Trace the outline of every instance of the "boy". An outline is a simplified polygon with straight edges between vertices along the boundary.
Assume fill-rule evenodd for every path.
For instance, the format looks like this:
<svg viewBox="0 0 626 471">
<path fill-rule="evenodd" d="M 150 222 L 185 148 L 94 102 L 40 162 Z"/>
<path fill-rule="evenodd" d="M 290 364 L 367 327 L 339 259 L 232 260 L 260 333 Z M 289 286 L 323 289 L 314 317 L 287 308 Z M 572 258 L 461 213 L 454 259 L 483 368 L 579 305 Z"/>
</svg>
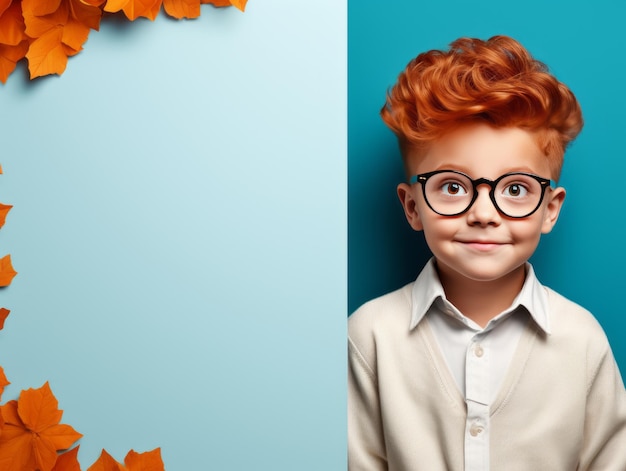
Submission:
<svg viewBox="0 0 626 471">
<path fill-rule="evenodd" d="M 566 192 L 552 183 L 558 180 L 565 149 L 583 127 L 580 107 L 570 90 L 559 82 L 514 39 L 498 35 L 486 41 L 463 38 L 452 43 L 449 51 L 431 51 L 420 55 L 409 64 L 388 95 L 381 117 L 397 136 L 409 182 L 398 184 L 397 192 L 410 226 L 422 232 L 434 256 L 413 283 L 363 305 L 349 318 L 349 470 L 457 471 L 489 470 L 523 471 L 626 470 L 626 391 L 605 334 L 590 313 L 539 283 L 528 260 L 538 245 L 540 234 L 550 232 L 557 220 Z"/>
</svg>

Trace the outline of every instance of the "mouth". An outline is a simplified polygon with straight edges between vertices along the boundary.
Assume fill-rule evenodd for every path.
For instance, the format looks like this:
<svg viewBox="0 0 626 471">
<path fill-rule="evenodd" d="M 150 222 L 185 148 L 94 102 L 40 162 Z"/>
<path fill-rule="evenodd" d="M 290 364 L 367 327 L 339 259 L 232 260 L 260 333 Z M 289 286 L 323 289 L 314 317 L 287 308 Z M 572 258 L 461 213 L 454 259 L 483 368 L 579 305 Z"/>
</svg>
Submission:
<svg viewBox="0 0 626 471">
<path fill-rule="evenodd" d="M 505 245 L 504 243 L 495 241 L 470 240 L 469 240 L 467 241 L 457 241 L 462 245 L 470 249 L 481 252 L 488 252 L 493 251 Z"/>
</svg>

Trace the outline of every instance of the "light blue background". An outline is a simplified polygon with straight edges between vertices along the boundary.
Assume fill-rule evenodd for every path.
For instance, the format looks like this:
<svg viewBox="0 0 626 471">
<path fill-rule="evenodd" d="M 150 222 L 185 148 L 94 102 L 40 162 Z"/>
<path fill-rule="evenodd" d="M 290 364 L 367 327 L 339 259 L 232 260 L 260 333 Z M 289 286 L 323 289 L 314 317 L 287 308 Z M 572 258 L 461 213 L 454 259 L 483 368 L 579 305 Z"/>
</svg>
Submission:
<svg viewBox="0 0 626 471">
<path fill-rule="evenodd" d="M 409 61 L 419 53 L 434 48 L 446 48 L 451 41 L 462 36 L 486 38 L 496 34 L 510 35 L 521 41 L 538 59 L 548 64 L 557 77 L 570 86 L 580 101 L 586 122 L 583 132 L 567 153 L 560 184 L 567 189 L 567 198 L 556 229 L 543 239 L 532 260 L 540 280 L 593 312 L 606 330 L 623 375 L 626 370 L 626 323 L 622 300 L 626 254 L 623 242 L 623 198 L 620 190 L 621 178 L 626 172 L 623 132 L 625 122 L 626 96 L 623 92 L 623 81 L 626 71 L 623 30 L 626 6 L 614 1 L 577 2 L 567 1 L 544 2 L 536 0 L 506 4 L 499 1 L 469 2 L 417 2 L 410 0 L 394 0 L 383 4 L 370 0 L 362 0 L 349 3 L 349 274 L 349 309 L 350 313 L 366 300 L 397 288 L 413 280 L 430 255 L 422 237 L 408 227 L 395 193 L 395 186 L 404 178 L 394 136 L 379 119 L 379 111 L 385 100 L 385 93 Z"/>
<path fill-rule="evenodd" d="M 70 60 L 64 76 L 28 81 L 22 65 L 0 89 L 1 131 L 2 138 L 0 202 L 14 205 L 0 234 L 1 254 L 11 253 L 18 275 L 10 287 L 0 292 L 0 305 L 12 310 L 0 337 L 0 362 L 12 383 L 2 400 L 15 399 L 21 389 L 40 386 L 48 379 L 64 413 L 63 421 L 84 434 L 79 458 L 85 470 L 105 448 L 120 461 L 129 449 L 144 451 L 160 446 L 167 471 L 209 470 L 345 470 L 346 157 L 346 4 L 329 0 L 312 3 L 283 0 L 250 0 L 246 12 L 203 6 L 200 20 L 175 22 L 161 16 L 156 22 L 104 19 L 100 32 L 92 32 L 83 52 Z"/>
</svg>

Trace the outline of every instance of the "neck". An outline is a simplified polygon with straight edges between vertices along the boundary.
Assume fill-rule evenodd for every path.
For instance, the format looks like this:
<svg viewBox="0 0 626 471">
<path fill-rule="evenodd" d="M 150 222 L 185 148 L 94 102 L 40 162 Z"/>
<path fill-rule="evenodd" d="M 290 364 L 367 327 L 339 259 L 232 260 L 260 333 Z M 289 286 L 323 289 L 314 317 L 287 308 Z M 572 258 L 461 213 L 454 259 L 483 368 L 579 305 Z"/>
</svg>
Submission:
<svg viewBox="0 0 626 471">
<path fill-rule="evenodd" d="M 486 326 L 488 322 L 509 307 L 522 288 L 526 276 L 525 266 L 521 265 L 513 271 L 496 280 L 480 281 L 466 278 L 455 272 L 451 272 L 438 266 L 439 276 L 447 298 L 459 311 L 482 327 Z"/>
</svg>

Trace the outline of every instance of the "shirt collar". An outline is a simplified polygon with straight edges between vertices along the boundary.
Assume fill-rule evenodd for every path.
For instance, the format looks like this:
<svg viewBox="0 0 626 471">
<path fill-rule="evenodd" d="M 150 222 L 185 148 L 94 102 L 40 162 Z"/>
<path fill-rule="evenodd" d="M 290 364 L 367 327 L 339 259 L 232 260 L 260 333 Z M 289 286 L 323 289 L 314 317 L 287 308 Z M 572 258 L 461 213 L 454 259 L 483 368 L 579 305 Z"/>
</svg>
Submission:
<svg viewBox="0 0 626 471">
<path fill-rule="evenodd" d="M 538 280 L 530 263 L 526 263 L 526 277 L 522 288 L 509 308 L 502 313 L 498 318 L 505 314 L 511 312 L 520 306 L 524 306 L 536 323 L 545 333 L 551 334 L 547 294 L 545 289 Z M 409 328 L 411 330 L 415 328 L 431 308 L 434 302 L 439 299 L 446 300 L 445 293 L 438 276 L 434 256 L 429 261 L 419 275 L 414 283 L 412 291 L 412 310 Z"/>
<path fill-rule="evenodd" d="M 424 317 L 433 304 L 438 298 L 445 299 L 445 294 L 437 273 L 435 266 L 435 260 L 433 256 L 429 261 L 418 276 L 413 286 L 412 293 L 412 312 L 410 326 L 410 330 L 414 329 Z"/>
</svg>

